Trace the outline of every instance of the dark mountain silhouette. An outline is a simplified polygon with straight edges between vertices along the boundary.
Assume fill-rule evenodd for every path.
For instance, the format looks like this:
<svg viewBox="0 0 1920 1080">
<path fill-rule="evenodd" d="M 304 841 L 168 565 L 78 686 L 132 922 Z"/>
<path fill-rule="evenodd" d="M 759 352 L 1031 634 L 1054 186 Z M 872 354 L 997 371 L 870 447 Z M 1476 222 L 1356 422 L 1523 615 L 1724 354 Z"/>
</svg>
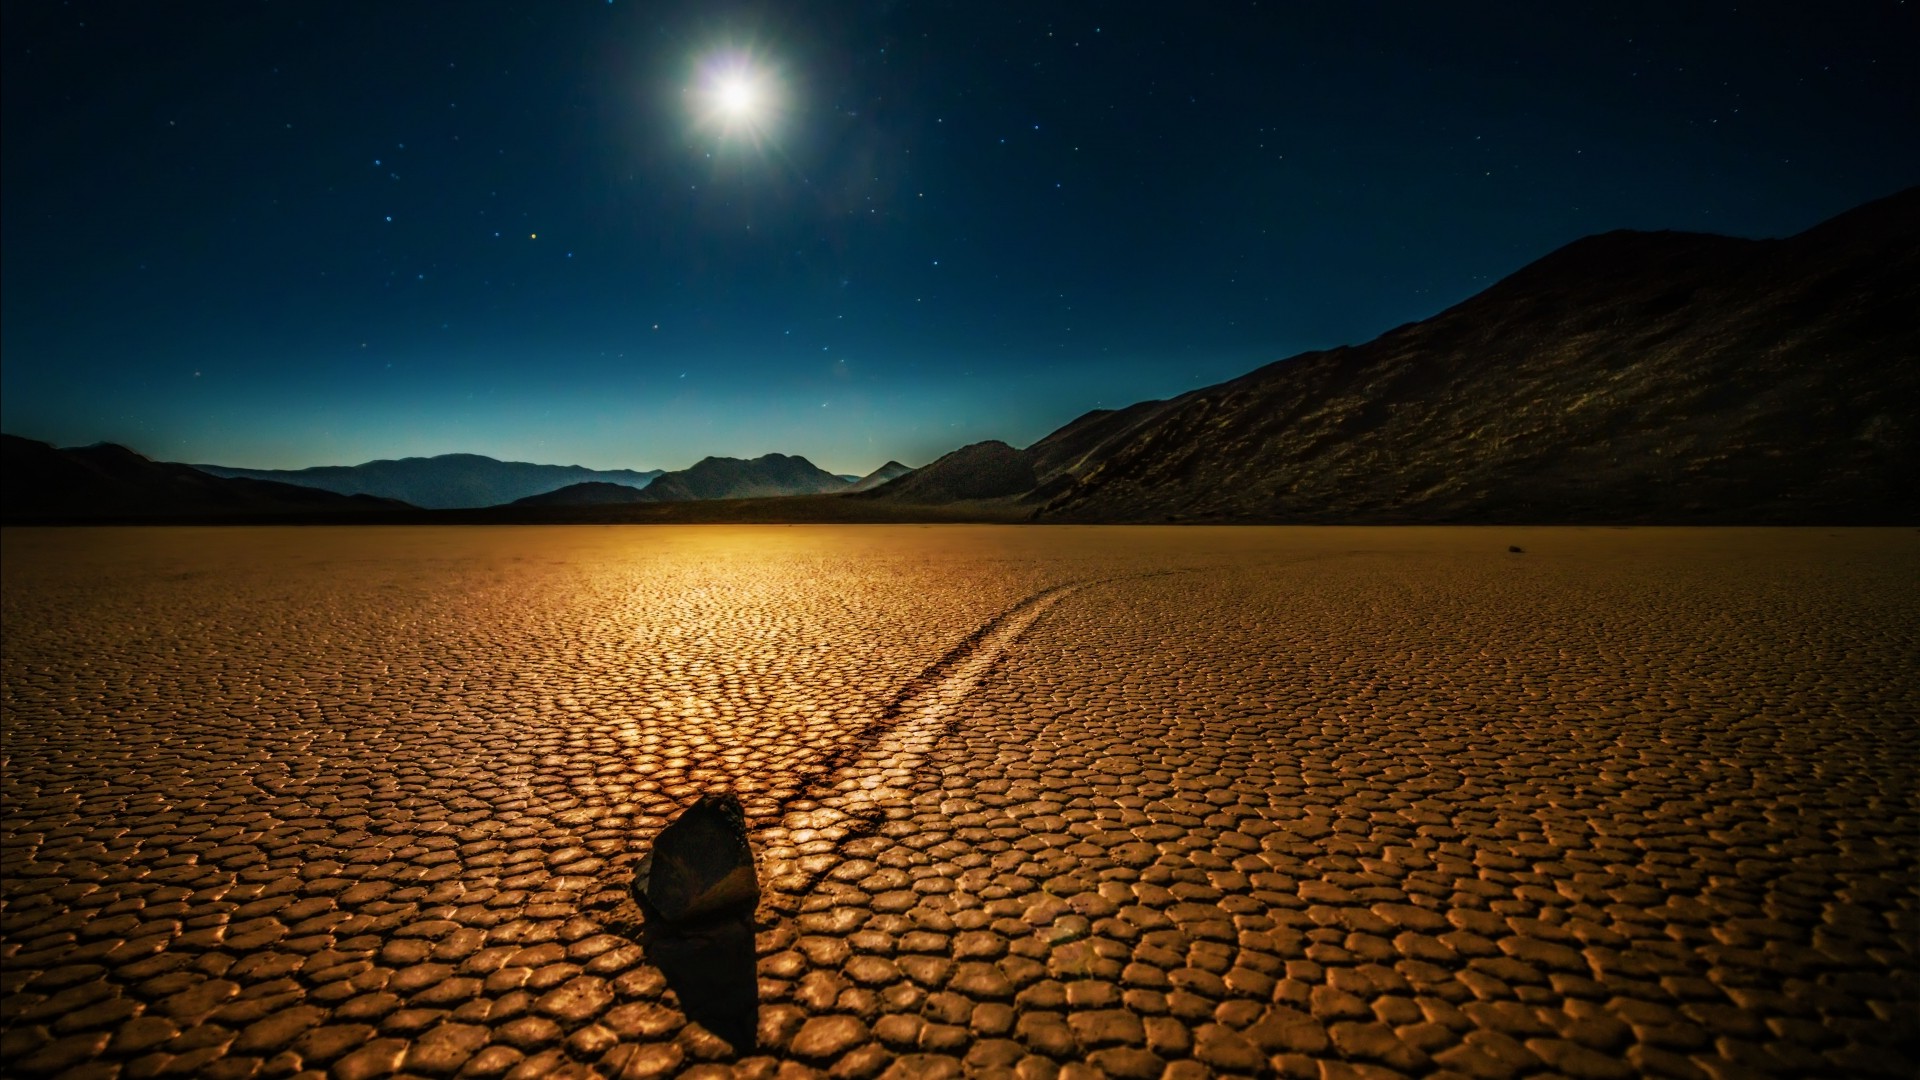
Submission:
<svg viewBox="0 0 1920 1080">
<path fill-rule="evenodd" d="M 864 477 L 857 477 L 845 491 L 849 493 L 856 493 L 872 489 L 914 470 L 895 460 L 890 460 Z"/>
<path fill-rule="evenodd" d="M 512 506 L 588 506 L 641 503 L 666 503 L 782 497 L 839 492 L 849 489 L 848 480 L 819 469 L 804 457 L 770 454 L 754 459 L 707 457 L 689 468 L 661 474 L 641 491 L 603 483 L 583 483 L 515 501 Z"/>
<path fill-rule="evenodd" d="M 423 508 L 456 508 L 494 506 L 584 482 L 603 482 L 643 489 L 660 471 L 595 470 L 576 465 L 564 466 L 502 461 L 475 454 L 449 454 L 432 457 L 372 461 L 353 466 L 323 466 L 294 470 L 264 470 L 200 464 L 192 467 L 216 476 L 241 477 L 285 482 L 346 494 L 363 493 L 402 500 Z"/>
<path fill-rule="evenodd" d="M 1031 455 L 999 441 L 986 441 L 966 446 L 946 454 L 932 463 L 868 491 L 866 497 L 931 504 L 990 499 L 1021 494 L 1033 489 L 1037 483 Z"/>
<path fill-rule="evenodd" d="M 752 459 L 707 457 L 687 469 L 667 473 L 658 478 L 653 486 L 666 485 L 659 490 L 654 501 L 729 499 L 828 493 L 846 490 L 849 484 L 841 478 L 818 468 L 805 458 L 775 453 Z"/>
<path fill-rule="evenodd" d="M 1041 520 L 1207 521 L 1867 522 L 1920 517 L 1920 429 L 1914 410 L 1920 387 L 1920 188 L 1857 209 L 1789 239 L 1760 241 L 1673 232 L 1614 232 L 1575 241 L 1431 319 L 1399 327 L 1364 345 L 1307 353 L 1172 399 L 1086 414 L 1021 452 L 978 443 L 867 496 L 928 503 L 972 499 L 1017 483 L 1021 458 L 1035 479 L 1019 496 L 998 496 Z"/>
<path fill-rule="evenodd" d="M 588 506 L 661 501 L 650 485 L 648 489 L 639 489 L 624 484 L 591 481 L 571 485 L 551 491 L 515 500 L 509 506 Z"/>
<path fill-rule="evenodd" d="M 301 520 L 327 518 L 380 518 L 413 509 L 402 502 L 362 495 L 352 496 L 272 481 L 212 476 L 187 465 L 155 462 L 120 445 L 104 444 L 66 450 L 13 435 L 0 435 L 0 515 L 10 522 L 155 521 L 190 520 Z"/>
<path fill-rule="evenodd" d="M 1827 523 L 1920 522 L 1920 319 L 1920 188 L 1854 210 L 1790 239 L 1755 241 L 1688 233 L 1614 232 L 1575 241 L 1435 317 L 1397 328 L 1364 345 L 1303 354 L 1176 398 L 1086 414 L 1021 451 L 999 442 L 976 443 L 864 491 L 798 457 L 708 458 L 627 496 L 586 485 L 544 505 L 412 514 L 421 520 L 620 521 L 884 520 Z M 5 468 L 7 520 L 190 520 L 366 514 L 383 505 L 264 481 L 224 480 L 108 446 L 69 451 L 8 437 Z M 454 454 L 453 459 L 527 469 L 568 471 Z M 317 468 L 267 477 L 352 472 Z"/>
</svg>

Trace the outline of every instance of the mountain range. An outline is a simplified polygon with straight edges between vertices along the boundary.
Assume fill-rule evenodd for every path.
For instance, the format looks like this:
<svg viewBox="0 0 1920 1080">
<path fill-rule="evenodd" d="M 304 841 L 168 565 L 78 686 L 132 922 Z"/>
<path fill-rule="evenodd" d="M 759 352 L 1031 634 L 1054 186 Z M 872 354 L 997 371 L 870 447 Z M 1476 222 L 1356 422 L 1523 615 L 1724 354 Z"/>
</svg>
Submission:
<svg viewBox="0 0 1920 1080">
<path fill-rule="evenodd" d="M 1847 522 L 1913 520 L 1920 511 L 1920 315 L 1920 189 L 1908 189 L 1783 240 L 1750 240 L 1677 232 L 1613 232 L 1573 242 L 1430 319 L 1397 328 L 1366 344 L 1302 354 L 1173 399 L 1086 414 L 1021 451 L 995 441 L 965 447 L 859 498 L 940 504 L 964 500 L 1042 521 L 1555 522 Z"/>
<path fill-rule="evenodd" d="M 410 508 L 401 503 L 366 495 L 345 495 L 299 485 L 249 478 L 220 478 L 183 464 L 156 462 L 113 443 L 66 450 L 13 435 L 0 435 L 0 513 L 7 521 L 237 520 L 335 520 L 344 517 L 372 520 Z"/>
<path fill-rule="evenodd" d="M 832 493 L 850 490 L 868 478 L 849 479 L 820 469 L 804 457 L 771 453 L 752 459 L 708 456 L 687 469 L 660 474 L 641 491 L 622 491 L 609 484 L 594 482 L 576 484 L 513 501 L 515 506 L 577 506 L 628 503 L 767 498 Z"/>
<path fill-rule="evenodd" d="M 417 507 L 439 509 L 495 506 L 584 482 L 616 484 L 632 488 L 646 488 L 662 471 L 595 470 L 575 465 L 563 466 L 499 460 L 476 454 L 459 453 L 434 456 L 376 460 L 353 466 L 322 466 L 293 470 L 252 469 L 206 464 L 191 466 L 211 475 L 283 482 L 344 494 L 365 494 L 399 500 Z"/>
<path fill-rule="evenodd" d="M 648 489 L 654 501 L 757 498 L 836 492 L 849 487 L 848 481 L 818 468 L 805 458 L 774 453 L 751 459 L 708 456 L 687 469 L 662 474 Z"/>
<path fill-rule="evenodd" d="M 200 468 L 227 476 L 374 492 L 428 507 L 497 506 L 443 520 L 956 520 L 1262 522 L 1866 523 L 1920 521 L 1920 238 L 1920 187 L 1862 206 L 1789 239 L 1747 240 L 1696 233 L 1618 231 L 1580 239 L 1522 268 L 1473 298 L 1360 345 L 1301 354 L 1171 399 L 1087 413 L 1022 450 L 996 440 L 964 446 L 915 471 L 894 461 L 853 484 L 798 457 L 709 458 L 676 473 L 641 473 L 508 463 L 470 455 L 290 471 Z M 14 486 L 79 507 L 90 496 L 154 508 L 177 496 L 192 508 L 244 497 L 234 489 L 193 487 L 176 472 L 140 473 L 115 454 L 170 471 L 119 447 L 65 451 L 9 439 L 7 518 L 20 518 Z M 120 462 L 117 485 L 76 486 L 71 494 L 27 469 L 89 469 L 108 457 Z M 269 501 L 295 498 L 278 488 L 244 496 Z M 132 491 L 136 472 L 153 491 Z"/>
</svg>

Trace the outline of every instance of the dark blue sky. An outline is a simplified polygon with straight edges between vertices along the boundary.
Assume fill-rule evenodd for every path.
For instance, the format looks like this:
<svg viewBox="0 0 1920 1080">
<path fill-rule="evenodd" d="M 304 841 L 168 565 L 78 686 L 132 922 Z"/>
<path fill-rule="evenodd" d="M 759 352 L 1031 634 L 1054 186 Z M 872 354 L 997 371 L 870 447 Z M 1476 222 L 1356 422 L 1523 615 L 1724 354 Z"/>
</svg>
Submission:
<svg viewBox="0 0 1920 1080">
<path fill-rule="evenodd" d="M 1781 236 L 1920 180 L 1920 15 L 1911 3 L 1261 3 L 1062 5 L 1019 3 L 41 3 L 19 0 L 4 11 L 3 427 L 64 445 L 117 440 L 157 458 L 277 468 L 455 451 L 602 467 L 682 467 L 707 454 L 801 453 L 833 471 L 863 472 L 893 457 L 914 465 L 983 437 L 1024 445 L 1088 409 L 1171 395 L 1306 349 L 1356 342 L 1444 308 L 1574 237 L 1625 226 Z M 758 132 L 709 122 L 707 65 L 745 56 L 779 107 Z"/>
</svg>

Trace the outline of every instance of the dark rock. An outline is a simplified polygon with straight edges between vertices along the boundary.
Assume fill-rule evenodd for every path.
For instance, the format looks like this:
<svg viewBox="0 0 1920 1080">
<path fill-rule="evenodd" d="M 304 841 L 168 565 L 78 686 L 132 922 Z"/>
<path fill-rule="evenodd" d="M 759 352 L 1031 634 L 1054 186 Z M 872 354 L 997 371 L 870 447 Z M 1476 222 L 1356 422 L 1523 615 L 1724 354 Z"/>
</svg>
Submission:
<svg viewBox="0 0 1920 1080">
<path fill-rule="evenodd" d="M 678 923 L 752 906 L 759 898 L 759 888 L 741 805 L 734 795 L 704 796 L 667 826 L 655 840 L 653 851 L 641 862 L 634 879 L 634 895 L 642 905 L 671 922 Z"/>
<path fill-rule="evenodd" d="M 1522 547 L 1515 545 L 1510 545 L 1507 549 L 1509 553 L 1524 553 L 1524 549 Z"/>
</svg>

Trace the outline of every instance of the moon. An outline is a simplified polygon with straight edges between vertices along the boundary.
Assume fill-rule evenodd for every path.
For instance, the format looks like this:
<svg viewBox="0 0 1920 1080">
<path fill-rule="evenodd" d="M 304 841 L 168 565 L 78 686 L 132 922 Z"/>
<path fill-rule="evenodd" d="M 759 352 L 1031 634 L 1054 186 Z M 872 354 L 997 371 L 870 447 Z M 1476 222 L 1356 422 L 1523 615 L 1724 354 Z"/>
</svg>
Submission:
<svg viewBox="0 0 1920 1080">
<path fill-rule="evenodd" d="M 723 81 L 717 88 L 716 95 L 717 103 L 722 112 L 734 119 L 743 121 L 750 120 L 757 110 L 759 96 L 753 84 L 745 76 L 734 76 Z"/>
<path fill-rule="evenodd" d="M 710 55 L 700 63 L 694 102 L 697 122 L 729 138 L 743 138 L 757 145 L 770 137 L 782 111 L 783 103 L 780 85 L 772 69 L 748 54 L 736 52 Z"/>
</svg>

